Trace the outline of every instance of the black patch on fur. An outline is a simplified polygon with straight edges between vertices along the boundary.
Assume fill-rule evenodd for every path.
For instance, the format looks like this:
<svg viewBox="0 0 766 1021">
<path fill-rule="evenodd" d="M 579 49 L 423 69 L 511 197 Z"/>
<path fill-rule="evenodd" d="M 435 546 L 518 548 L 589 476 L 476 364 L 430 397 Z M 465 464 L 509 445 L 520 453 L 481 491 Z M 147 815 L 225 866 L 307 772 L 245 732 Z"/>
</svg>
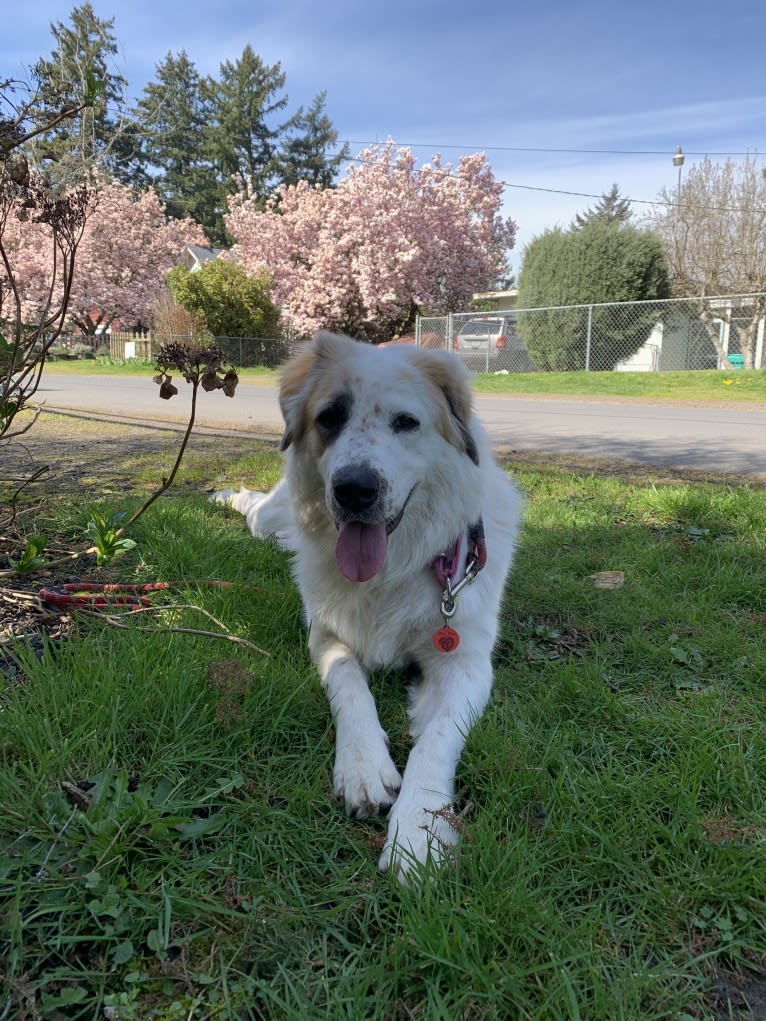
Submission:
<svg viewBox="0 0 766 1021">
<path fill-rule="evenodd" d="M 348 392 L 343 392 L 337 396 L 316 415 L 315 422 L 316 427 L 325 445 L 330 445 L 339 436 L 349 419 L 353 405 L 353 396 Z"/>
</svg>

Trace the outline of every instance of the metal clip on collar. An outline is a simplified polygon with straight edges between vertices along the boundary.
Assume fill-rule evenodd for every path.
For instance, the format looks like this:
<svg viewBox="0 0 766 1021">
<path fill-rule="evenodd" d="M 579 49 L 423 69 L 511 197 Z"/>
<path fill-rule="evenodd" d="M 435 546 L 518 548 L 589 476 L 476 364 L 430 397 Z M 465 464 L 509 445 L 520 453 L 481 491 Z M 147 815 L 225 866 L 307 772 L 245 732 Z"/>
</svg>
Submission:
<svg viewBox="0 0 766 1021">
<path fill-rule="evenodd" d="M 472 558 L 466 567 L 465 574 L 463 578 L 453 587 L 451 578 L 447 576 L 445 589 L 442 595 L 441 608 L 441 613 L 445 619 L 451 618 L 456 613 L 456 603 L 457 597 L 464 587 L 472 582 L 480 570 L 480 566 L 476 558 Z"/>
</svg>

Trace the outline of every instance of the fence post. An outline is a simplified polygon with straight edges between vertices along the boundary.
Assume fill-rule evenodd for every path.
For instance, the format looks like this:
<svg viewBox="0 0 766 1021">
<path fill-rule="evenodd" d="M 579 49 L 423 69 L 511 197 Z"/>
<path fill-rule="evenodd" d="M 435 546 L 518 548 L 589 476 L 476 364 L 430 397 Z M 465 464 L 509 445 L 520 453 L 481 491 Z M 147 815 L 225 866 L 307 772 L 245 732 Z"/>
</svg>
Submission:
<svg viewBox="0 0 766 1021">
<path fill-rule="evenodd" d="M 593 306 L 589 304 L 588 309 L 587 331 L 586 338 L 585 365 L 584 367 L 586 372 L 590 370 L 591 340 L 592 330 L 592 322 Z"/>
<path fill-rule="evenodd" d="M 452 352 L 453 348 L 452 334 L 453 332 L 452 313 L 448 312 L 446 320 L 446 326 L 447 334 L 445 339 L 446 343 L 446 349 Z"/>
<path fill-rule="evenodd" d="M 421 346 L 421 318 L 420 314 L 416 315 L 415 330 L 415 343 L 417 347 Z"/>
</svg>

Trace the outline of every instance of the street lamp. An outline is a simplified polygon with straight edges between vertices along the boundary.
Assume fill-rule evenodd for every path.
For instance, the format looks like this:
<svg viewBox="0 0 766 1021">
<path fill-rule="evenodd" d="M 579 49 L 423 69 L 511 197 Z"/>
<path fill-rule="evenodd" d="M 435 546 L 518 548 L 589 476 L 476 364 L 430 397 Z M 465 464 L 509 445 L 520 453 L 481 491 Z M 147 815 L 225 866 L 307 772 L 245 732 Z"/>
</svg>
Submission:
<svg viewBox="0 0 766 1021">
<path fill-rule="evenodd" d="M 680 145 L 676 149 L 675 153 L 672 158 L 673 165 L 678 168 L 677 196 L 676 209 L 676 223 L 678 223 L 680 204 L 680 200 L 681 180 L 682 170 L 685 160 L 684 154 Z"/>
</svg>

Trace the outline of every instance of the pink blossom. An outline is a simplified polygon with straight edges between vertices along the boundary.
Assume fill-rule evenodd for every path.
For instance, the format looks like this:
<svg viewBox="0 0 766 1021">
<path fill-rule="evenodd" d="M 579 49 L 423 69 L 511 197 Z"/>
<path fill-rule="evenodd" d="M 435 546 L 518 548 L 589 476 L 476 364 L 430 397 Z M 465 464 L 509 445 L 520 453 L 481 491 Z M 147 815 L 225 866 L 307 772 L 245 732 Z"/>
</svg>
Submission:
<svg viewBox="0 0 766 1021">
<path fill-rule="evenodd" d="M 117 318 L 130 325 L 140 321 L 148 325 L 155 305 L 165 286 L 165 275 L 176 263 L 183 248 L 188 243 L 205 245 L 207 241 L 201 228 L 192 221 L 168 219 L 156 194 L 151 188 L 136 195 L 128 186 L 102 179 L 96 182 L 88 219 L 77 252 L 69 308 L 70 319 L 93 329 L 99 323 L 109 324 Z M 21 294 L 25 318 L 36 318 L 48 300 L 48 289 L 53 278 L 53 248 L 48 227 L 29 221 L 21 222 L 12 214 L 6 221 L 4 240 Z"/>
<path fill-rule="evenodd" d="M 338 329 L 376 340 L 385 339 L 409 323 L 415 306 L 436 314 L 464 306 L 474 291 L 490 288 L 503 271 L 507 252 L 514 244 L 516 228 L 512 220 L 501 218 L 502 185 L 496 181 L 484 154 L 462 157 L 456 168 L 437 157 L 417 170 L 411 150 L 389 143 L 363 150 L 336 189 L 313 187 L 304 181 L 281 189 L 263 208 L 258 208 L 258 198 L 241 189 L 231 202 L 225 225 L 236 241 L 232 252 L 250 273 L 265 269 L 272 279 L 272 298 L 300 336 L 322 328 Z"/>
</svg>

